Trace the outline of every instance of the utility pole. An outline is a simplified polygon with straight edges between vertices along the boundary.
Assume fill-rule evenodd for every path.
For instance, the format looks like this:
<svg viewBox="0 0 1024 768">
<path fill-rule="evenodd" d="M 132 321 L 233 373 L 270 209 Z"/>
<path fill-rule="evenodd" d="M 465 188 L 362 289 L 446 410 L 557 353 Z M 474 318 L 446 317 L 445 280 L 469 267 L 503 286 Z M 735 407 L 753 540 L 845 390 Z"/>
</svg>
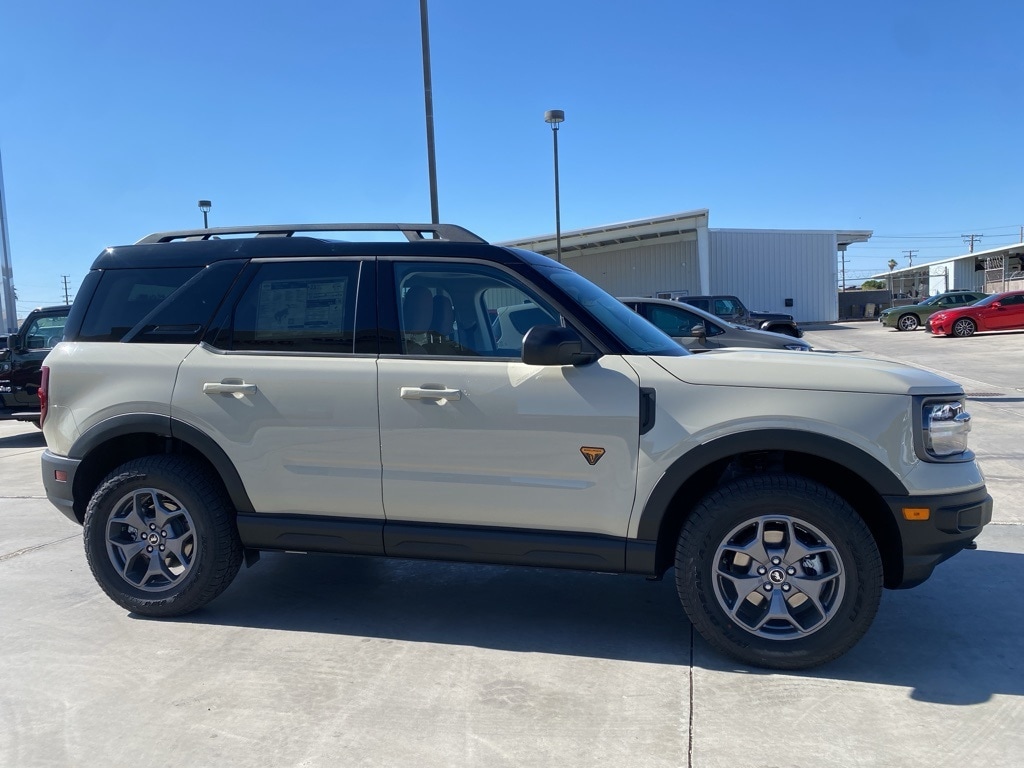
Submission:
<svg viewBox="0 0 1024 768">
<path fill-rule="evenodd" d="M 907 256 L 908 260 L 908 267 L 913 265 L 913 257 L 919 250 L 903 250 L 902 252 Z"/>
<path fill-rule="evenodd" d="M 962 234 L 961 236 L 964 242 L 969 244 L 969 253 L 973 253 L 975 240 L 980 241 L 983 236 L 979 234 Z"/>
<path fill-rule="evenodd" d="M 69 290 L 69 283 L 68 285 L 69 275 L 62 275 L 62 279 L 64 288 L 65 301 L 65 305 L 70 305 Z"/>
<path fill-rule="evenodd" d="M 0 288 L 0 324 L 0 334 L 14 333 L 18 330 L 16 301 L 13 283 L 13 270 L 11 258 L 3 178 L 2 161 L 0 159 L 0 280 L 2 284 Z"/>
<path fill-rule="evenodd" d="M 846 253 L 846 247 L 841 245 L 840 250 L 841 261 L 842 281 L 842 286 L 841 291 L 844 292 L 846 291 L 846 269 L 845 271 L 846 263 L 845 255 Z"/>
</svg>

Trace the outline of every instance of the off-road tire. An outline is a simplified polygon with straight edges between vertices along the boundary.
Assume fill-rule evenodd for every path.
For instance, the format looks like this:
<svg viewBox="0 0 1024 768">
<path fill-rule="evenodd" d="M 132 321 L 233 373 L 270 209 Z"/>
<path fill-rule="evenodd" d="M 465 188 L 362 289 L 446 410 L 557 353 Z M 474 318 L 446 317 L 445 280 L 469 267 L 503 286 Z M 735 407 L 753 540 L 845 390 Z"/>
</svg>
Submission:
<svg viewBox="0 0 1024 768">
<path fill-rule="evenodd" d="M 207 468 L 193 460 L 181 456 L 160 455 L 131 460 L 111 472 L 94 492 L 86 511 L 83 534 L 87 559 L 93 574 L 102 589 L 115 603 L 137 614 L 154 617 L 178 616 L 194 611 L 217 597 L 232 582 L 242 562 L 242 550 L 232 508 L 222 484 Z M 146 550 L 151 536 L 153 545 Z"/>
<path fill-rule="evenodd" d="M 733 480 L 711 492 L 701 500 L 688 517 L 679 536 L 675 562 L 677 591 L 688 617 L 705 640 L 721 652 L 750 665 L 776 669 L 800 669 L 819 665 L 838 657 L 854 646 L 868 629 L 877 611 L 883 585 L 883 570 L 878 550 L 869 528 L 849 504 L 821 484 L 795 475 L 773 474 Z M 789 614 L 798 614 L 808 627 L 774 620 L 755 630 L 746 615 L 763 609 L 768 613 L 788 597 L 798 608 L 784 604 Z M 778 535 L 789 536 L 789 545 L 750 552 L 768 560 L 763 564 L 749 555 L 737 554 L 743 548 L 733 544 L 750 530 L 765 541 Z M 814 570 L 828 571 L 828 566 L 839 574 L 822 579 Z M 819 554 L 806 559 L 796 556 L 817 546 Z M 735 577 L 738 562 L 751 572 Z M 820 614 L 818 626 L 805 617 Z M 780 563 L 774 566 L 770 555 L 780 555 Z M 737 583 L 736 596 L 729 604 L 730 592 Z M 813 599 L 807 598 L 816 589 L 823 591 Z M 827 609 L 817 611 L 819 603 Z"/>
</svg>

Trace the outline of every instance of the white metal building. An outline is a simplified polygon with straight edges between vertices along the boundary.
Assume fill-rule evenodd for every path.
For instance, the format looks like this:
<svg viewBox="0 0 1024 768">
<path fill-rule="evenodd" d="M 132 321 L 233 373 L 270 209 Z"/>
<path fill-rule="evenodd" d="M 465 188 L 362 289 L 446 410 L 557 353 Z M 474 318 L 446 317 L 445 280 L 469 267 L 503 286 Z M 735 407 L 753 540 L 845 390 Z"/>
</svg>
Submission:
<svg viewBox="0 0 1024 768">
<path fill-rule="evenodd" d="M 838 253 L 853 243 L 868 241 L 872 231 L 709 229 L 707 208 L 672 215 L 568 232 L 562 234 L 562 262 L 615 295 L 676 297 L 684 295 L 735 294 L 751 309 L 791 313 L 797 322 L 837 321 Z M 555 257 L 556 251 L 555 235 L 551 234 L 504 243 Z"/>
<path fill-rule="evenodd" d="M 1019 289 L 1024 283 L 1024 243 L 1017 243 L 986 250 L 894 270 L 874 275 L 874 279 L 891 281 L 892 294 L 921 299 L 951 290 L 973 290 L 993 293 Z"/>
</svg>

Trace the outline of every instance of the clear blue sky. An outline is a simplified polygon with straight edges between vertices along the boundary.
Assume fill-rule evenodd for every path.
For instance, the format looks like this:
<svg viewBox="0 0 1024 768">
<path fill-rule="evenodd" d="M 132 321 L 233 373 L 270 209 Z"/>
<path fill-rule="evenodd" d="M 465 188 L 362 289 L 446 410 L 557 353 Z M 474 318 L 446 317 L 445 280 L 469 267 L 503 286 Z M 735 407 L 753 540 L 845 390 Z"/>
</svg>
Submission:
<svg viewBox="0 0 1024 768">
<path fill-rule="evenodd" d="M 708 207 L 711 227 L 875 230 L 874 240 L 849 250 L 848 274 L 860 279 L 915 248 L 915 264 L 965 252 L 960 234 L 983 233 L 980 249 L 1015 242 L 1024 223 L 1024 58 L 1019 45 L 1024 7 L 1018 0 L 985 2 L 745 2 L 550 0 L 430 0 L 430 20 L 440 217 L 496 241 L 553 232 L 552 139 L 542 113 L 556 107 L 567 113 L 559 137 L 563 231 Z M 68 275 L 72 296 L 99 250 L 155 231 L 202 226 L 197 199 L 212 199 L 211 225 L 332 221 L 430 221 L 418 0 L 160 3 L 100 0 L 0 0 L 0 139 L 19 314 L 36 305 L 63 301 L 62 275 Z"/>
</svg>

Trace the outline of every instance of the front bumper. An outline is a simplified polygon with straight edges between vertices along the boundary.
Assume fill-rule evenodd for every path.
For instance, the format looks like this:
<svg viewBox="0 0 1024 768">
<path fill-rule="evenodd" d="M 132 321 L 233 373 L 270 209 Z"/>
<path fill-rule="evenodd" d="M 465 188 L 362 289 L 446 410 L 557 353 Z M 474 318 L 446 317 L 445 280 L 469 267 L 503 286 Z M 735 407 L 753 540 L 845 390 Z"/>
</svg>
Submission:
<svg viewBox="0 0 1024 768">
<path fill-rule="evenodd" d="M 899 527 L 902 540 L 903 560 L 903 571 L 899 582 L 891 585 L 895 588 L 910 588 L 927 580 L 937 565 L 969 546 L 992 519 L 993 500 L 982 485 L 979 489 L 961 493 L 930 496 L 890 496 L 884 497 Z M 927 519 L 908 519 L 904 512 L 908 509 L 930 511 Z"/>
</svg>

